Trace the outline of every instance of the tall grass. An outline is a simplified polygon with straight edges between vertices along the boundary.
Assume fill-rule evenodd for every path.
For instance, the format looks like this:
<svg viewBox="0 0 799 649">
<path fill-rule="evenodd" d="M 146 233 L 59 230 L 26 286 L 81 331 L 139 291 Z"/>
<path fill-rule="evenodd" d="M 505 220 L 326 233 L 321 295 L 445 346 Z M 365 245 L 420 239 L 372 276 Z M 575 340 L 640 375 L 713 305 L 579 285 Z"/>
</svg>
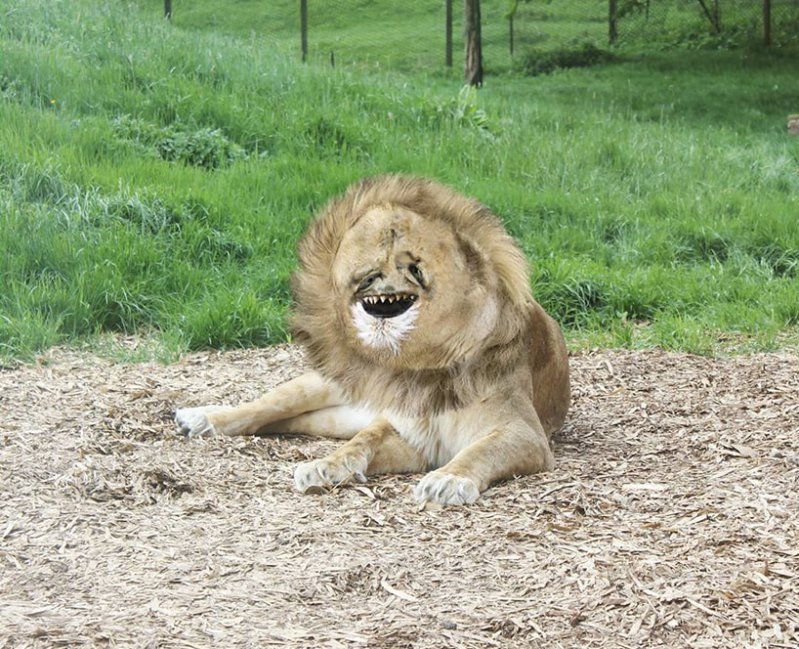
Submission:
<svg viewBox="0 0 799 649">
<path fill-rule="evenodd" d="M 719 345 L 762 350 L 782 343 L 799 324 L 796 295 L 799 260 L 799 142 L 785 136 L 785 117 L 799 102 L 792 60 L 775 55 L 716 52 L 666 54 L 533 78 L 506 76 L 477 93 L 461 91 L 457 81 L 413 75 L 389 76 L 303 65 L 259 38 L 181 29 L 134 5 L 112 2 L 16 0 L 0 20 L 0 357 L 25 358 L 52 344 L 93 339 L 109 331 L 160 338 L 170 350 L 259 345 L 286 340 L 285 318 L 296 242 L 313 212 L 352 181 L 365 175 L 395 170 L 433 176 L 481 199 L 501 215 L 534 263 L 534 290 L 544 306 L 563 322 L 574 344 L 653 345 L 710 353 Z"/>
</svg>

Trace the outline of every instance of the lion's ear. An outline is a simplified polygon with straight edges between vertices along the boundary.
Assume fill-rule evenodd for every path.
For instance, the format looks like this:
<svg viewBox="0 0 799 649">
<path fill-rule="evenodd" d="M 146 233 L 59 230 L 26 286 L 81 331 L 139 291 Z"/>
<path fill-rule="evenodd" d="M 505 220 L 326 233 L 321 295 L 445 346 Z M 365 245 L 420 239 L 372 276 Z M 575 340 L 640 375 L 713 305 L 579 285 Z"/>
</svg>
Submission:
<svg viewBox="0 0 799 649">
<path fill-rule="evenodd" d="M 485 282 L 486 270 L 489 262 L 487 257 L 480 249 L 474 241 L 459 233 L 455 233 L 456 239 L 461 252 L 465 260 L 470 273 L 480 282 Z"/>
<path fill-rule="evenodd" d="M 485 282 L 490 268 L 498 279 L 500 285 L 512 303 L 519 308 L 523 308 L 530 303 L 532 296 L 530 289 L 530 276 L 528 263 L 525 257 L 509 236 L 503 234 L 488 242 L 489 249 L 483 249 L 472 239 L 461 233 L 456 233 L 456 237 L 469 269 L 478 281 Z"/>
<path fill-rule="evenodd" d="M 532 295 L 530 283 L 530 270 L 528 261 L 522 252 L 508 235 L 504 235 L 502 239 L 496 243 L 491 255 L 491 259 L 510 300 L 520 309 L 527 309 L 532 301 Z"/>
</svg>

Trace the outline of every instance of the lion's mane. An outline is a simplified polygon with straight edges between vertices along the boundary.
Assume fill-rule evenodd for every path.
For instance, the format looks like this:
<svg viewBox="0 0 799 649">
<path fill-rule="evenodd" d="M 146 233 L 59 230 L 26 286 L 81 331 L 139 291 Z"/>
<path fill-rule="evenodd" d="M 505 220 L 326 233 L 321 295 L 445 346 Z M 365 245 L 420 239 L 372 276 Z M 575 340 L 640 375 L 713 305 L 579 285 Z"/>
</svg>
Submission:
<svg viewBox="0 0 799 649">
<path fill-rule="evenodd" d="M 496 216 L 485 206 L 431 180 L 401 175 L 386 175 L 365 179 L 349 188 L 344 195 L 330 201 L 310 225 L 298 248 L 299 266 L 292 280 L 294 303 L 291 324 L 297 341 L 305 347 L 311 364 L 323 375 L 337 382 L 354 401 L 368 403 L 374 407 L 412 414 L 437 412 L 469 403 L 482 388 L 495 384 L 497 377 L 507 375 L 520 364 L 528 362 L 527 344 L 533 312 L 527 261 Z M 478 255 L 482 281 L 495 288 L 500 311 L 494 330 L 477 345 L 479 352 L 466 358 L 455 357 L 443 368 L 390 367 L 377 363 L 349 342 L 346 333 L 349 306 L 343 296 L 336 294 L 331 270 L 344 235 L 370 208 L 389 204 L 406 208 L 429 220 L 437 220 L 448 225 L 468 249 L 468 254 Z"/>
</svg>

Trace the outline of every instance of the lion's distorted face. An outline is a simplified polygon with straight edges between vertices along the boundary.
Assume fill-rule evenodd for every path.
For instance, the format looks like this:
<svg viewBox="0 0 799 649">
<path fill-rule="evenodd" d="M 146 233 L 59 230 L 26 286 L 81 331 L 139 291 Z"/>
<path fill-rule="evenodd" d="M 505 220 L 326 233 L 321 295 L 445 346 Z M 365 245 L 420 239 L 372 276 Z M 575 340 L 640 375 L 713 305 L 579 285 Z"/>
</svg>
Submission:
<svg viewBox="0 0 799 649">
<path fill-rule="evenodd" d="M 446 366 L 469 352 L 494 325 L 496 306 L 489 287 L 485 260 L 445 222 L 425 218 L 406 208 L 388 205 L 369 209 L 344 235 L 333 263 L 334 307 L 348 311 L 342 319 L 351 329 L 349 339 L 365 354 L 381 363 L 421 369 Z"/>
</svg>

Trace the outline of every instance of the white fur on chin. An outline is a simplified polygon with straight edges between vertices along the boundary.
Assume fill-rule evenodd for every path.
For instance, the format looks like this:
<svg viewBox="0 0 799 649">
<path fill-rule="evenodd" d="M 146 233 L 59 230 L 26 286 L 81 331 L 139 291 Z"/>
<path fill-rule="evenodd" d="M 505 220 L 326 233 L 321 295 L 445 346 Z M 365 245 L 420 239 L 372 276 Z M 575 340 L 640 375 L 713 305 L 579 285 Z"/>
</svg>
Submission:
<svg viewBox="0 0 799 649">
<path fill-rule="evenodd" d="M 414 327 L 419 311 L 418 305 L 413 305 L 403 313 L 392 318 L 377 318 L 370 315 L 364 310 L 361 302 L 357 302 L 351 306 L 353 322 L 359 337 L 365 345 L 378 349 L 389 348 L 395 355 L 399 355 L 401 342 L 406 339 Z"/>
</svg>

